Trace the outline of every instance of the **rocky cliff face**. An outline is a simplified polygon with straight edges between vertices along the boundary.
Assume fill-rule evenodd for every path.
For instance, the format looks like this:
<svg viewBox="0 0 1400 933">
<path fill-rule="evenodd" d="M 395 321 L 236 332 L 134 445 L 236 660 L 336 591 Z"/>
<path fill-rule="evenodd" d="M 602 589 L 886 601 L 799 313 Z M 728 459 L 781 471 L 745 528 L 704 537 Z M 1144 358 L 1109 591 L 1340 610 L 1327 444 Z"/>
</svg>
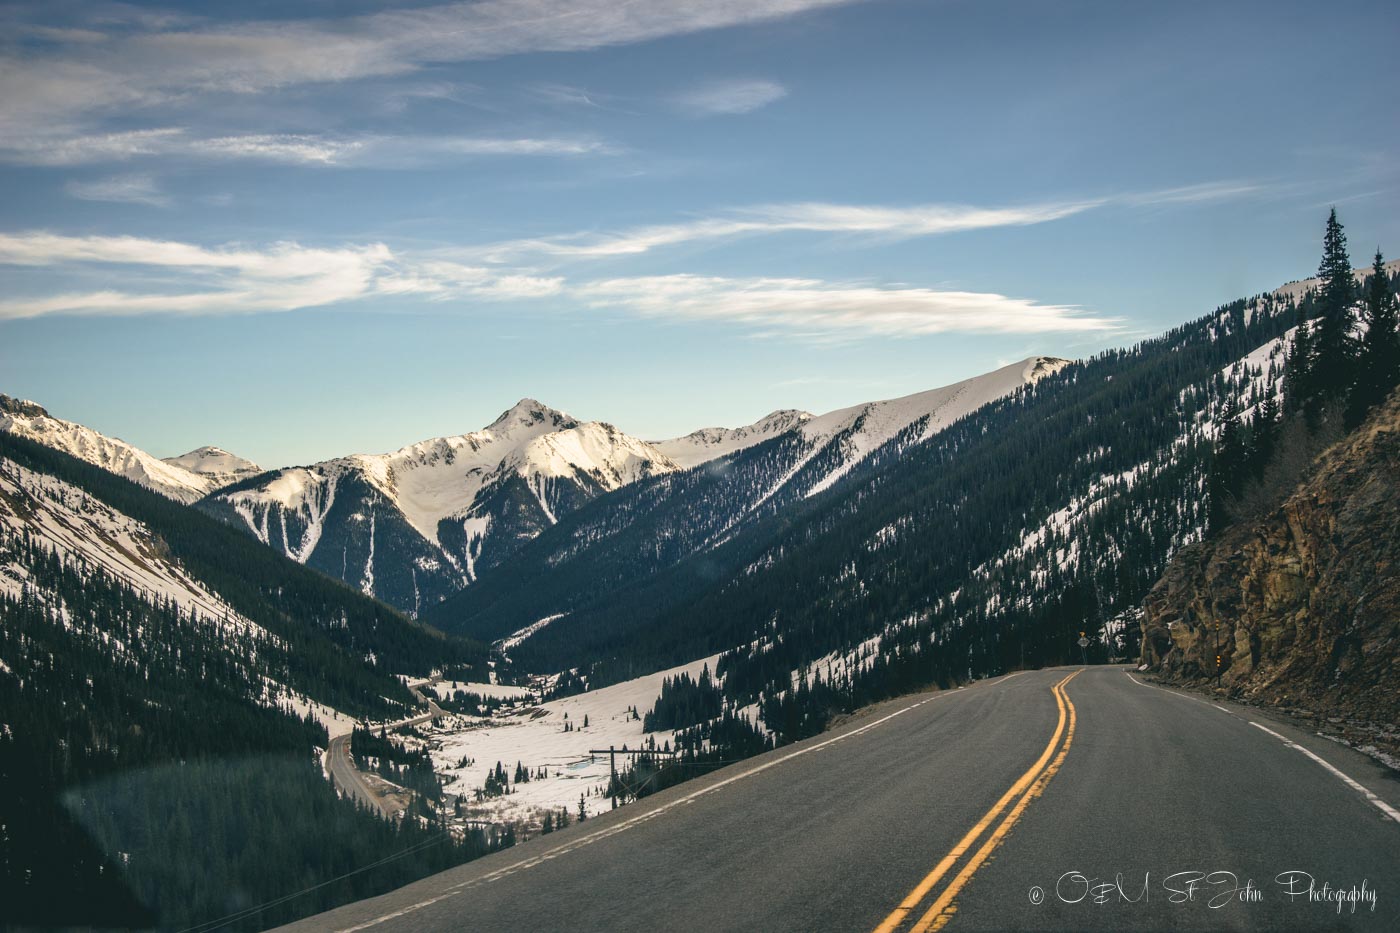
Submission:
<svg viewBox="0 0 1400 933">
<path fill-rule="evenodd" d="M 1222 662 L 1221 684 L 1233 697 L 1297 709 L 1337 724 L 1363 725 L 1376 742 L 1395 748 L 1400 719 L 1400 481 L 1400 396 L 1398 392 L 1360 428 L 1320 456 L 1314 471 L 1279 508 L 1262 520 L 1235 525 L 1212 541 L 1182 549 L 1144 602 L 1142 661 L 1166 680 L 1207 682 L 1215 677 L 1217 651 Z"/>
</svg>

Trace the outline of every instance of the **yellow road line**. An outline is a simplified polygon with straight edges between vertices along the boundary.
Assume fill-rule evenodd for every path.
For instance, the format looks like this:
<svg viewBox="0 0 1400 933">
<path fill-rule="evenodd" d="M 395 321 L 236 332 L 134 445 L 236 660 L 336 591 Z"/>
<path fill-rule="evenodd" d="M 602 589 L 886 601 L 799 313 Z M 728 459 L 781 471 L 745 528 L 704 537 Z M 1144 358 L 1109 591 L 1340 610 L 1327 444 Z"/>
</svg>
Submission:
<svg viewBox="0 0 1400 933">
<path fill-rule="evenodd" d="M 910 931 L 910 933 L 933 933 L 942 929 L 952 918 L 957 909 L 953 901 L 966 884 L 1010 831 L 1033 799 L 1041 795 L 1064 761 L 1073 739 L 1076 725 L 1076 710 L 1063 688 L 1075 674 L 1055 687 L 1069 709 L 1069 723 L 1063 745 L 1055 759 L 1037 778 L 1031 787 L 1017 803 L 1002 823 L 964 867 Z"/>
<path fill-rule="evenodd" d="M 1014 824 L 1032 796 L 1038 796 L 1037 786 L 1042 789 L 1045 783 L 1037 780 L 1043 773 L 1053 775 L 1065 757 L 1074 728 L 1075 710 L 1062 688 L 1081 671 L 1075 671 L 1051 687 L 1060 714 L 1054 734 L 1039 758 L 1011 787 L 876 929 L 873 933 L 893 933 L 950 869 L 966 852 L 1018 794 L 1025 794 L 969 864 L 971 870 L 965 867 L 930 909 L 921 918 L 911 932 L 928 930 L 962 887 Z M 1047 767 L 1068 727 L 1069 736 L 1055 761 Z M 944 919 L 935 930 L 948 921 Z"/>
</svg>

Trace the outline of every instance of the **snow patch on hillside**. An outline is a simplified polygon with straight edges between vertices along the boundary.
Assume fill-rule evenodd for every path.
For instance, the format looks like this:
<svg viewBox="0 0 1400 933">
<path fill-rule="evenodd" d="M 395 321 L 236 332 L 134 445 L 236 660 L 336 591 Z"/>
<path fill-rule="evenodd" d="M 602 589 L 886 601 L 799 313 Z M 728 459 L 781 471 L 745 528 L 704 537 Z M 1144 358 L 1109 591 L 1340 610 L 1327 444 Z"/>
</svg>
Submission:
<svg viewBox="0 0 1400 933">
<path fill-rule="evenodd" d="M 1071 361 L 1049 357 L 1033 357 L 958 383 L 894 399 L 867 403 L 835 411 L 807 420 L 800 429 L 806 437 L 816 443 L 836 438 L 843 451 L 842 463 L 811 486 L 804 494 L 810 497 L 826 490 L 872 452 L 921 419 L 928 419 L 919 441 L 926 441 L 953 423 L 985 405 L 1064 368 Z"/>
<path fill-rule="evenodd" d="M 714 427 L 701 429 L 679 438 L 650 442 L 652 446 L 669 458 L 681 468 L 688 469 L 709 461 L 733 454 L 792 430 L 813 417 L 810 412 L 787 409 L 773 412 L 753 424 L 737 428 Z"/>
<path fill-rule="evenodd" d="M 171 600 L 183 610 L 240 633 L 252 632 L 270 638 L 263 629 L 239 615 L 220 597 L 196 581 L 165 554 L 164 547 L 144 524 L 114 509 L 79 488 L 54 477 L 36 472 L 0 457 L 0 527 L 17 535 L 26 531 L 65 558 L 85 562 L 126 583 L 149 601 Z M 0 590 L 18 596 L 28 573 L 17 564 L 0 565 Z"/>
<path fill-rule="evenodd" d="M 533 623 L 518 630 L 508 637 L 497 642 L 494 646 L 503 653 L 507 652 L 516 647 L 535 634 L 553 622 L 564 617 L 568 613 L 557 613 L 542 618 Z"/>
</svg>

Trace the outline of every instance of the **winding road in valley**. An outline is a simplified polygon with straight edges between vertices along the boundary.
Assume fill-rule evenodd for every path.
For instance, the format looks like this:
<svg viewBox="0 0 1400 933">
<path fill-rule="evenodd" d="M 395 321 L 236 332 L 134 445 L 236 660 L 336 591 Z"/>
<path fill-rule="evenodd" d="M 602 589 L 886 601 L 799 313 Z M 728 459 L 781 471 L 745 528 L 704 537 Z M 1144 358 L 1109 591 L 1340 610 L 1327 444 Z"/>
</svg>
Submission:
<svg viewBox="0 0 1400 933">
<path fill-rule="evenodd" d="M 942 930 L 1400 930 L 1400 782 L 1391 770 L 1365 756 L 1252 709 L 1155 686 L 1120 666 L 1017 673 L 957 690 L 912 696 L 873 707 L 833 730 L 381 896 L 300 921 L 292 929 L 327 931 L 848 931 L 886 933 Z"/>
<path fill-rule="evenodd" d="M 382 797 L 355 765 L 350 750 L 350 735 L 346 734 L 330 739 L 325 757 L 326 768 L 334 785 L 385 817 L 398 816 L 398 809 L 388 806 Z M 421 684 L 410 684 L 407 688 L 418 702 L 427 707 L 428 712 L 421 715 L 381 726 L 391 731 L 396 728 L 421 724 L 446 714 L 431 697 L 425 695 L 420 691 Z M 434 678 L 424 683 L 434 683 L 441 678 Z"/>
</svg>

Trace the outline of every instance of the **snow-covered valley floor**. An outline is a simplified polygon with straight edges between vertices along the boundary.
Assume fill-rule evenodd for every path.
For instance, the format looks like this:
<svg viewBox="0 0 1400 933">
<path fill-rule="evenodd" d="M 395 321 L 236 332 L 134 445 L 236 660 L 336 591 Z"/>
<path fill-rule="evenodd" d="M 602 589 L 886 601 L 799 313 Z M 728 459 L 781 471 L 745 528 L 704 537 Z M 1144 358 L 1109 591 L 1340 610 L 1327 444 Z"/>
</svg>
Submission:
<svg viewBox="0 0 1400 933">
<path fill-rule="evenodd" d="M 590 750 L 627 747 L 635 750 L 654 738 L 658 747 L 674 740 L 674 733 L 667 731 L 644 734 L 642 718 L 658 699 L 664 680 L 684 672 L 696 678 L 707 664 L 713 674 L 717 655 L 600 689 L 535 705 L 522 695 L 515 706 L 499 709 L 489 718 L 455 714 L 417 728 L 427 743 L 447 796 L 460 798 L 464 817 L 500 823 L 522 821 L 536 824 L 547 810 L 567 809 L 575 817 L 582 796 L 591 815 L 611 805 L 605 797 L 610 768 L 608 755 L 590 755 Z M 499 761 L 511 779 L 509 794 L 477 801 L 476 794 Z M 499 696 L 524 689 L 458 682 L 455 689 Z M 454 686 L 450 681 L 431 685 L 440 698 L 450 696 Z M 517 763 L 533 774 L 529 782 L 514 782 Z M 542 768 L 546 776 L 534 777 Z"/>
</svg>

